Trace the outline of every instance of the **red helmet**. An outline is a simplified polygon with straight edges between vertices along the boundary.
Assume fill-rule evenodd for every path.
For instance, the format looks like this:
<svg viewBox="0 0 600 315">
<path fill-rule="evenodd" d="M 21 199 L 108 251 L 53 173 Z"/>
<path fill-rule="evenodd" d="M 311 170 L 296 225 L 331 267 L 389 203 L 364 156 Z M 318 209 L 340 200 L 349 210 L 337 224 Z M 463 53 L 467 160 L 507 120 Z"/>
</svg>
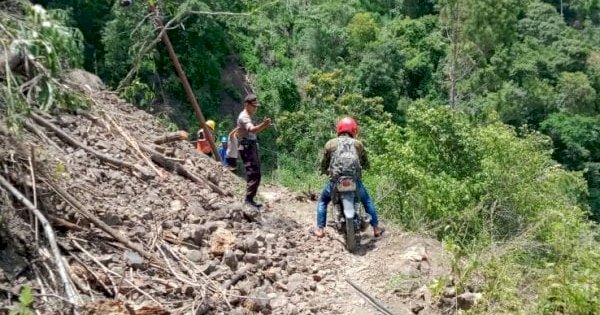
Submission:
<svg viewBox="0 0 600 315">
<path fill-rule="evenodd" d="M 355 138 L 358 132 L 358 125 L 356 121 L 352 118 L 350 117 L 345 117 L 338 121 L 337 125 L 336 126 L 336 132 L 338 136 L 343 133 L 348 133 L 351 137 Z"/>
</svg>

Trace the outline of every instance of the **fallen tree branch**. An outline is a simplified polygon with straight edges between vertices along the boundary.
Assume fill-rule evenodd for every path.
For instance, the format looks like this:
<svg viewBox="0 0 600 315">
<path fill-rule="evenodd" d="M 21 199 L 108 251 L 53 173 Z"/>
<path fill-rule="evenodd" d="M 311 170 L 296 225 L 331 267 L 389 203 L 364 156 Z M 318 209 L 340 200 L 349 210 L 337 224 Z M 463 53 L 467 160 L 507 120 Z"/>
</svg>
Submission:
<svg viewBox="0 0 600 315">
<path fill-rule="evenodd" d="M 107 112 L 103 112 L 104 116 L 108 119 L 108 121 L 114 125 L 117 130 L 126 140 L 133 148 L 138 154 L 148 165 L 151 168 L 155 171 L 160 178 L 164 178 L 166 176 L 158 169 L 157 169 L 144 153 L 140 149 L 138 143 L 129 136 L 116 122 Z"/>
<path fill-rule="evenodd" d="M 43 131 L 29 120 L 24 120 L 23 123 L 24 127 L 32 132 L 36 135 L 41 139 L 44 140 L 48 143 L 54 147 L 60 152 L 65 153 L 64 149 L 60 147 L 57 143 L 53 141 L 46 135 L 45 135 Z"/>
<path fill-rule="evenodd" d="M 71 240 L 72 244 L 80 250 L 102 269 L 105 273 L 113 275 L 119 277 L 129 285 L 137 291 L 147 297 L 154 302 L 161 306 L 163 305 L 155 299 L 149 294 L 137 286 L 131 281 L 125 278 L 125 276 L 117 273 L 108 268 L 86 250 L 77 242 L 75 240 Z"/>
<path fill-rule="evenodd" d="M 112 228 L 98 218 L 89 211 L 86 206 L 80 203 L 77 199 L 60 187 L 54 182 L 47 180 L 44 181 L 62 198 L 66 201 L 88 220 L 92 221 L 96 226 L 110 235 L 115 239 L 127 247 L 137 252 L 146 258 L 156 262 L 159 261 L 158 257 L 151 253 L 144 250 L 140 244 L 133 243 L 116 230 Z"/>
<path fill-rule="evenodd" d="M 83 231 L 87 230 L 78 225 L 66 220 L 56 216 L 50 215 L 48 217 L 51 222 L 52 220 L 53 225 L 67 228 L 71 230 L 78 231 Z"/>
<path fill-rule="evenodd" d="M 87 146 L 75 139 L 59 128 L 52 123 L 33 112 L 32 111 L 31 116 L 34 121 L 40 125 L 54 132 L 60 139 L 69 144 L 84 150 L 90 153 L 95 156 L 100 160 L 116 166 L 139 172 L 142 176 L 142 178 L 152 178 L 153 176 L 145 169 L 138 165 L 119 160 L 109 156 L 103 154 Z"/>
<path fill-rule="evenodd" d="M 50 224 L 44 215 L 0 174 L 0 185 L 4 187 L 8 191 L 22 204 L 34 214 L 41 224 L 44 230 L 47 239 L 50 245 L 56 266 L 57 266 L 68 301 L 74 305 L 80 305 L 81 299 L 74 288 L 68 272 L 59 250 L 54 232 Z"/>
<path fill-rule="evenodd" d="M 158 145 L 166 143 L 178 141 L 187 140 L 189 135 L 186 131 L 182 130 L 175 132 L 171 132 L 164 135 L 153 140 L 153 144 L 154 143 Z"/>
<path fill-rule="evenodd" d="M 193 181 L 201 184 L 209 186 L 212 190 L 222 195 L 231 196 L 231 193 L 225 191 L 216 185 L 202 178 L 188 170 L 182 165 L 173 161 L 146 145 L 140 143 L 140 148 L 148 153 L 153 161 L 169 171 L 173 171 L 180 175 Z"/>
</svg>

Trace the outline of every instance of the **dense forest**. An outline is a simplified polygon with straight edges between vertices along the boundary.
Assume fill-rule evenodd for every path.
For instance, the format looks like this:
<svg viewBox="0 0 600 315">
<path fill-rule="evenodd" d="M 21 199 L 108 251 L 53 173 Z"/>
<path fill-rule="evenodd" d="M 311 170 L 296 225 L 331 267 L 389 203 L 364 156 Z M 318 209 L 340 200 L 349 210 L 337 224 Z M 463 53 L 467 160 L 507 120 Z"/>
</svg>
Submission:
<svg viewBox="0 0 600 315">
<path fill-rule="evenodd" d="M 325 179 L 316 173 L 320 149 L 334 134 L 333 126 L 339 117 L 349 115 L 357 118 L 372 161 L 364 179 L 385 219 L 414 232 L 429 233 L 442 241 L 453 255 L 455 279 L 442 279 L 431 287 L 443 287 L 445 281 L 454 281 L 460 289 L 475 279 L 481 280 L 485 299 L 472 313 L 594 314 L 600 307 L 600 247 L 596 226 L 600 216 L 600 0 L 426 0 L 274 1 L 252 0 L 210 1 L 136 1 L 125 7 L 121 1 L 59 0 L 36 1 L 49 11 L 32 7 L 28 17 L 37 29 L 28 29 L 0 20 L 22 40 L 14 45 L 38 57 L 47 76 L 40 77 L 37 99 L 45 109 L 77 107 L 83 101 L 65 93 L 50 79 L 65 67 L 82 67 L 99 75 L 105 83 L 133 103 L 163 118 L 164 123 L 193 132 L 199 128 L 148 10 L 155 4 L 206 117 L 217 120 L 219 134 L 227 134 L 236 119 L 222 108 L 228 99 L 239 104 L 248 90 L 224 80 L 232 66 L 245 70 L 247 83 L 256 93 L 262 105 L 258 116 L 272 117 L 275 127 L 261 134 L 261 155 L 270 179 L 296 189 L 319 191 Z M 16 88 L 8 79 L 2 85 L 6 113 L 16 125 L 26 109 L 26 98 L 10 91 Z"/>
</svg>

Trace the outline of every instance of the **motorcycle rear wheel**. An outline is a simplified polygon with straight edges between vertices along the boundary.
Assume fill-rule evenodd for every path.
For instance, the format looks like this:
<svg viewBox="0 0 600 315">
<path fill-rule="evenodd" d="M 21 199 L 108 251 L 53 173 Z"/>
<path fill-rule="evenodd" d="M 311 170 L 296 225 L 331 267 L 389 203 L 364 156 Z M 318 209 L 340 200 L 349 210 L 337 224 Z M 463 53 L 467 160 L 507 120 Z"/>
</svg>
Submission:
<svg viewBox="0 0 600 315">
<path fill-rule="evenodd" d="M 345 236 L 346 240 L 346 246 L 348 251 L 352 253 L 355 251 L 356 247 L 356 233 L 353 220 L 346 220 L 345 224 L 346 230 Z"/>
</svg>

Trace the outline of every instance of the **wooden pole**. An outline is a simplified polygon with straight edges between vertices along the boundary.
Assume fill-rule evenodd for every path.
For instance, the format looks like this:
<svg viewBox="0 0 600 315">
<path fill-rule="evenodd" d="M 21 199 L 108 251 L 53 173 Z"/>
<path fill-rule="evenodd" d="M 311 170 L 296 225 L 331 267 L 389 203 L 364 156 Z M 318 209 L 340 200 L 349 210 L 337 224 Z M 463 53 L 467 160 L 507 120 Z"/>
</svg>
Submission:
<svg viewBox="0 0 600 315">
<path fill-rule="evenodd" d="M 206 122 L 199 105 L 194 95 L 190 84 L 174 50 L 166 31 L 158 13 L 158 11 L 155 5 L 149 2 L 150 11 L 154 14 L 154 21 L 162 35 L 161 38 L 167 49 L 170 57 L 186 93 L 188 100 L 192 106 L 196 116 L 199 121 L 202 128 L 211 147 L 211 149 L 216 160 L 220 162 L 221 159 L 213 138 L 208 136 L 214 134 L 206 124 Z"/>
</svg>

